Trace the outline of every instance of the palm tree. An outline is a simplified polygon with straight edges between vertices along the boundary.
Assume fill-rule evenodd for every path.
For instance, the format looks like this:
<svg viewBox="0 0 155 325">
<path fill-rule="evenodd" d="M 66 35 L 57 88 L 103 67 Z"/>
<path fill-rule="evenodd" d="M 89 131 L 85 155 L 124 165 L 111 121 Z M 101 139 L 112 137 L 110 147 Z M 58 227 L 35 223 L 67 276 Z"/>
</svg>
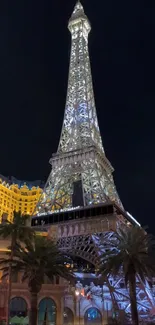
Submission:
<svg viewBox="0 0 155 325">
<path fill-rule="evenodd" d="M 66 268 L 65 263 L 67 261 L 67 257 L 65 255 L 61 254 L 56 245 L 52 241 L 47 238 L 39 236 L 35 236 L 33 241 L 28 241 L 25 247 L 23 247 L 19 244 L 17 244 L 14 251 L 14 255 L 13 259 L 1 259 L 1 269 L 3 272 L 4 276 L 7 276 L 9 269 L 9 263 L 12 263 L 12 272 L 22 272 L 22 281 L 27 280 L 30 293 L 30 306 L 31 304 L 30 312 L 30 316 L 29 325 L 37 325 L 37 305 L 38 295 L 44 282 L 44 277 L 47 276 L 51 280 L 53 280 L 55 276 L 59 276 L 68 280 L 68 281 L 73 280 L 73 276 L 71 272 Z"/>
<path fill-rule="evenodd" d="M 30 240 L 33 239 L 34 233 L 33 229 L 28 226 L 27 224 L 29 220 L 29 215 L 23 215 L 19 212 L 14 211 L 13 219 L 12 223 L 8 220 L 5 221 L 5 223 L 0 224 L 0 237 L 1 237 L 5 238 L 3 239 L 10 238 L 11 243 L 10 245 L 11 257 L 10 255 L 11 260 L 13 259 L 14 251 L 17 242 L 24 242 L 29 238 Z M 12 279 L 11 275 L 12 271 L 11 264 L 9 265 L 8 280 L 8 308 L 7 321 L 7 325 L 9 325 L 9 315 L 11 291 L 12 283 Z"/>
<path fill-rule="evenodd" d="M 130 287 L 129 288 L 129 292 L 131 307 L 132 325 L 139 325 L 137 306 L 136 287 L 136 278 L 140 279 L 145 286 L 146 279 L 152 280 L 152 278 L 155 273 L 155 264 L 151 254 L 154 244 L 154 240 L 152 236 L 148 234 L 142 228 L 138 227 L 126 227 L 117 230 L 113 235 L 109 241 L 110 242 L 106 241 L 106 251 L 105 248 L 105 243 L 101 245 L 105 252 L 101 256 L 101 262 L 99 268 L 99 273 L 105 276 L 116 276 L 123 272 L 126 286 Z"/>
</svg>

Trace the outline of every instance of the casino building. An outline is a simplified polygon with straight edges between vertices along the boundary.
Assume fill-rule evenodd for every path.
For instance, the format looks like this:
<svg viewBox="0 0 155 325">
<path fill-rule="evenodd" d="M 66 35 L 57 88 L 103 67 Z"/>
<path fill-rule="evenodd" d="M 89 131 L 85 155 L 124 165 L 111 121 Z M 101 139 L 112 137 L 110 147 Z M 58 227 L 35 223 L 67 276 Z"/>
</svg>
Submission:
<svg viewBox="0 0 155 325">
<path fill-rule="evenodd" d="M 0 175 L 0 223 L 3 217 L 4 218 L 8 217 L 8 220 L 12 220 L 13 215 L 13 211 L 21 211 L 22 214 L 27 214 L 32 215 L 32 214 L 39 199 L 42 193 L 42 186 L 41 181 L 28 182 L 20 181 L 13 177 L 10 178 L 10 179 Z"/>
</svg>

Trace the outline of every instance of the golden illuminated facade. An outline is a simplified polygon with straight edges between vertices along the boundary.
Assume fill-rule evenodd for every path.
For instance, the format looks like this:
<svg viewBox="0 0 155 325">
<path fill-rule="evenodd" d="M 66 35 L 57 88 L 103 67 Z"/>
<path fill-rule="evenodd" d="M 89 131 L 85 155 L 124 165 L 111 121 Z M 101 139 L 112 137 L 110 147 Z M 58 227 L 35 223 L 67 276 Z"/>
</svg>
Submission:
<svg viewBox="0 0 155 325">
<path fill-rule="evenodd" d="M 22 214 L 27 214 L 31 215 L 33 212 L 37 203 L 42 192 L 42 189 L 38 186 L 31 186 L 31 187 L 26 184 L 21 185 L 16 183 L 12 183 L 2 177 L 0 177 L 0 222 L 2 219 L 2 217 L 7 217 L 8 220 L 12 220 L 13 215 L 13 211 L 21 211 Z"/>
</svg>

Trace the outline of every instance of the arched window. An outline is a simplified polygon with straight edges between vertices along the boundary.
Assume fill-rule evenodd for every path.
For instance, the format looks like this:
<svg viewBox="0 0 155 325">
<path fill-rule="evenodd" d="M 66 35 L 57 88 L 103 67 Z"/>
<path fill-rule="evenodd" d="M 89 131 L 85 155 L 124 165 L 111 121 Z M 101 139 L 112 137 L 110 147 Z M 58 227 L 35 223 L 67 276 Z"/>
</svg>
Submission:
<svg viewBox="0 0 155 325">
<path fill-rule="evenodd" d="M 86 311 L 86 312 L 84 316 L 84 324 L 87 325 L 102 325 L 102 319 L 100 311 L 96 308 L 92 308 L 94 307 L 90 308 Z"/>
<path fill-rule="evenodd" d="M 71 309 L 67 307 L 64 308 L 63 321 L 63 325 L 74 325 L 74 317 L 73 313 Z"/>
<path fill-rule="evenodd" d="M 53 325 L 56 325 L 56 314 L 57 310 L 56 309 L 56 305 L 54 301 L 50 298 L 45 298 L 41 300 L 39 304 L 38 319 L 38 325 L 42 325 L 43 323 L 44 322 L 48 324 L 49 323 Z"/>
<path fill-rule="evenodd" d="M 15 297 L 11 299 L 10 304 L 10 316 L 11 318 L 15 316 L 22 317 L 26 317 L 27 315 L 27 304 L 25 300 L 23 298 L 19 297 Z"/>
</svg>

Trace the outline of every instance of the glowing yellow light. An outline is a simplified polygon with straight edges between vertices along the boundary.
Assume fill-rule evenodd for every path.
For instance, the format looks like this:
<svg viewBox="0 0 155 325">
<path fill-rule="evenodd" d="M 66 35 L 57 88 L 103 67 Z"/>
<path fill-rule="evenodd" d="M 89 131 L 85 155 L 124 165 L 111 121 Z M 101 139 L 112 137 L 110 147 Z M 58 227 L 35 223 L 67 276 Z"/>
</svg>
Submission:
<svg viewBox="0 0 155 325">
<path fill-rule="evenodd" d="M 36 232 L 36 235 L 39 236 L 43 236 L 44 237 L 48 236 L 48 233 L 46 232 Z"/>
<path fill-rule="evenodd" d="M 0 248 L 0 252 L 10 252 L 12 250 L 5 248 Z"/>
</svg>

